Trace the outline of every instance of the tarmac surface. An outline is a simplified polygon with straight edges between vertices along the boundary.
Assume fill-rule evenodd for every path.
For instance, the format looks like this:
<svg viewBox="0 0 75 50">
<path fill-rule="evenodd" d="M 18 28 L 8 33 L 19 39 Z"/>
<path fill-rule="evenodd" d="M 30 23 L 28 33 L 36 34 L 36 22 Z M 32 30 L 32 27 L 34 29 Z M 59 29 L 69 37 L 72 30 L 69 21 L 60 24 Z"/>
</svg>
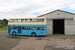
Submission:
<svg viewBox="0 0 75 50">
<path fill-rule="evenodd" d="M 7 35 L 7 33 L 0 33 L 0 50 L 75 50 L 75 36 L 71 36 L 59 35 L 60 34 L 50 36 L 42 37 L 38 37 L 24 36 L 15 36 Z"/>
</svg>

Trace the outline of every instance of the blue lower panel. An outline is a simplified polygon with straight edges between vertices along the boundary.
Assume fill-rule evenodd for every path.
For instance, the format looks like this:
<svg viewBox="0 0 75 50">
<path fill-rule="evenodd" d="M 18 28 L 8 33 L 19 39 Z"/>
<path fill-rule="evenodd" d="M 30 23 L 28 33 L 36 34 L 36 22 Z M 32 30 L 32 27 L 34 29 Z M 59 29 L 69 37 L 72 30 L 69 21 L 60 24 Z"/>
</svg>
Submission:
<svg viewBox="0 0 75 50">
<path fill-rule="evenodd" d="M 16 35 L 27 35 L 31 36 L 32 32 L 35 32 L 36 34 L 36 36 L 40 36 L 47 35 L 46 29 L 47 31 L 47 26 L 45 25 L 15 25 L 17 28 L 17 29 L 13 30 L 13 29 L 10 29 L 10 34 L 9 32 L 9 26 L 10 26 L 10 28 L 14 26 L 12 25 L 9 25 L 8 26 L 8 33 L 6 33 L 12 35 L 13 32 L 16 32 Z M 42 27 L 40 28 L 44 27 L 44 30 L 40 29 L 42 30 L 39 30 L 35 29 L 37 30 L 32 30 L 32 27 L 37 27 L 35 28 L 40 27 Z M 24 30 L 22 28 L 23 27 L 31 27 L 31 30 L 26 30 L 28 29 Z M 18 28 L 18 26 L 22 26 L 21 27 L 21 33 L 18 33 Z"/>
</svg>

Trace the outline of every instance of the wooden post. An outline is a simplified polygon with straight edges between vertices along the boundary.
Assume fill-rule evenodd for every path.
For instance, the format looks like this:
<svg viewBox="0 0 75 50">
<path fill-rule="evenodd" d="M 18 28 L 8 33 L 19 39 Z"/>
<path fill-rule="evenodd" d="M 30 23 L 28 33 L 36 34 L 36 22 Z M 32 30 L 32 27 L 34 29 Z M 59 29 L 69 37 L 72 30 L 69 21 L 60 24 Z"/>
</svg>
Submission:
<svg viewBox="0 0 75 50">
<path fill-rule="evenodd" d="M 65 18 L 64 20 L 64 36 L 65 34 Z"/>
<path fill-rule="evenodd" d="M 52 36 L 53 34 L 53 27 L 54 23 L 53 25 L 53 19 L 52 22 Z"/>
</svg>

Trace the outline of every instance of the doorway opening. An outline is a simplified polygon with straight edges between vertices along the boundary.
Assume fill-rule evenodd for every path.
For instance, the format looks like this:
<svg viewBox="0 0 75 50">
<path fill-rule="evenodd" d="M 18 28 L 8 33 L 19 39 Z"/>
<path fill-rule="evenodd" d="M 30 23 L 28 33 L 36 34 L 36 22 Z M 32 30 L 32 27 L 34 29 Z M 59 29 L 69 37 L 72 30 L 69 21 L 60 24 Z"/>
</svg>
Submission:
<svg viewBox="0 0 75 50">
<path fill-rule="evenodd" d="M 53 19 L 53 34 L 64 34 L 64 19 Z"/>
</svg>

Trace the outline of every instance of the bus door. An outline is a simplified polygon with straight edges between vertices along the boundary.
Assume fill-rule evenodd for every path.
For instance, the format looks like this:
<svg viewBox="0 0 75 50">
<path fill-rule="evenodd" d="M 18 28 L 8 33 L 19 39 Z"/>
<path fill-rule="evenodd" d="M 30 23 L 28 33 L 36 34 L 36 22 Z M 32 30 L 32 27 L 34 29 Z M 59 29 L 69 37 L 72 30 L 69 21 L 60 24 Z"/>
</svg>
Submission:
<svg viewBox="0 0 75 50">
<path fill-rule="evenodd" d="M 11 31 L 11 27 L 9 25 L 8 27 L 8 33 L 12 32 Z"/>
<path fill-rule="evenodd" d="M 18 33 L 21 34 L 21 30 L 22 32 L 21 27 L 21 26 L 18 26 Z"/>
</svg>

